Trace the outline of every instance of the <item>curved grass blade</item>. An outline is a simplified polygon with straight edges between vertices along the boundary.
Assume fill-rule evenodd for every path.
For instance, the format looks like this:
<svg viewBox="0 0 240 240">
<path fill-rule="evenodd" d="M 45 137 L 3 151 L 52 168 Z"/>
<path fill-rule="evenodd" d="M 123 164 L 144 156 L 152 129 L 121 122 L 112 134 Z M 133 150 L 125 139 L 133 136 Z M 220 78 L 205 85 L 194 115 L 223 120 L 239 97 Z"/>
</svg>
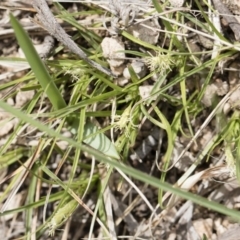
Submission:
<svg viewBox="0 0 240 240">
<path fill-rule="evenodd" d="M 159 182 L 159 180 L 140 171 L 124 165 L 115 160 L 88 146 L 85 146 L 69 138 L 63 136 L 52 129 L 49 128 L 38 121 L 31 118 L 22 112 L 1 101 L 0 102 L 0 107 L 6 111 L 12 114 L 16 117 L 20 119 L 28 122 L 32 125 L 43 131 L 47 132 L 49 136 L 58 138 L 62 140 L 67 142 L 74 147 L 79 148 L 89 153 L 95 157 L 99 161 L 110 165 L 121 170 L 125 173 L 145 183 L 155 187 L 164 191 L 168 191 L 178 196 L 192 201 L 195 203 L 231 217 L 235 219 L 240 221 L 240 216 L 239 211 L 227 208 L 223 205 L 213 201 L 210 201 L 204 198 L 194 194 L 185 191 L 175 187 L 167 183 Z"/>
<path fill-rule="evenodd" d="M 10 14 L 10 20 L 15 33 L 19 44 L 23 51 L 25 55 L 27 60 L 44 91 L 47 95 L 55 110 L 57 110 L 66 107 L 66 104 L 57 87 L 53 81 L 46 68 L 46 67 L 40 58 L 27 34 L 23 28 L 12 14 Z"/>
</svg>

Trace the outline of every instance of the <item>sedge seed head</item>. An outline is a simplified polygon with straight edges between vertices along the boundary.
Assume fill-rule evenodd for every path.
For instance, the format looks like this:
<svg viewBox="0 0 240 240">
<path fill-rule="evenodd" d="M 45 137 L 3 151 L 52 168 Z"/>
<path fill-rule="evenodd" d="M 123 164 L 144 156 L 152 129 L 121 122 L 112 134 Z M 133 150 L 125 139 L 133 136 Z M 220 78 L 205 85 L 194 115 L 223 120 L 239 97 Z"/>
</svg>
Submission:
<svg viewBox="0 0 240 240">
<path fill-rule="evenodd" d="M 145 58 L 145 63 L 147 64 L 151 71 L 155 71 L 155 72 L 163 74 L 167 72 L 165 71 L 171 70 L 171 67 L 174 63 L 171 55 L 162 53 L 163 52 L 156 52 L 156 56 L 150 56 Z"/>
<path fill-rule="evenodd" d="M 236 163 L 234 157 L 232 153 L 232 150 L 230 146 L 226 146 L 225 148 L 225 152 L 226 160 L 225 158 L 226 164 L 230 172 L 230 175 L 233 176 L 231 177 L 236 176 Z"/>
<path fill-rule="evenodd" d="M 67 67 L 69 68 L 64 68 L 65 72 L 65 75 L 68 74 L 72 76 L 73 80 L 78 80 L 80 76 L 82 76 L 84 74 L 84 70 L 81 69 L 81 68 Z"/>
<path fill-rule="evenodd" d="M 124 132 L 127 137 L 129 137 L 128 127 L 128 123 L 131 122 L 131 115 L 130 117 L 131 109 L 132 109 L 131 104 L 124 110 L 124 111 L 121 116 L 115 116 L 115 119 L 118 120 L 114 123 L 115 127 L 114 125 L 115 130 L 121 130 L 119 131 Z"/>
<path fill-rule="evenodd" d="M 55 230 L 59 227 L 65 222 L 66 222 L 68 218 L 69 218 L 76 209 L 78 205 L 78 202 L 74 199 L 71 200 L 62 206 L 54 213 L 53 214 L 50 221 L 48 225 L 49 230 L 48 234 L 50 235 L 48 236 L 53 236 L 55 232 Z"/>
</svg>

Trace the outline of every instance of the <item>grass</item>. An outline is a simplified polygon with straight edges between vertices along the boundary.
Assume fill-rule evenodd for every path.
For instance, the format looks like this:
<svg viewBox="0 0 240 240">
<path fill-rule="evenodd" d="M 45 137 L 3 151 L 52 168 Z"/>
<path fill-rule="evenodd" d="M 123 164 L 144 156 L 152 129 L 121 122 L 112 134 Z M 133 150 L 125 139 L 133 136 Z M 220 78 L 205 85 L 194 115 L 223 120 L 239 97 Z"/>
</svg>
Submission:
<svg viewBox="0 0 240 240">
<path fill-rule="evenodd" d="M 150 73 L 142 79 L 139 79 L 133 69 L 129 67 L 131 79 L 127 86 L 120 87 L 111 79 L 92 69 L 81 60 L 68 57 L 54 56 L 54 60 L 48 60 L 44 63 L 39 57 L 27 35 L 12 14 L 10 17 L 18 42 L 25 54 L 27 60 L 31 67 L 31 71 L 21 78 L 1 85 L 1 89 L 7 89 L 21 82 L 21 91 L 35 90 L 36 95 L 19 110 L 5 103 L 9 95 L 0 101 L 0 107 L 12 116 L 8 120 L 16 117 L 19 121 L 1 149 L 0 170 L 18 165 L 18 169 L 9 174 L 2 182 L 7 182 L 7 186 L 1 194 L 0 200 L 3 204 L 1 217 L 21 213 L 26 213 L 25 223 L 26 229 L 24 239 L 31 239 L 34 234 L 38 239 L 48 232 L 51 236 L 68 221 L 80 203 L 92 217 L 92 224 L 89 231 L 89 240 L 97 220 L 104 237 L 113 238 L 108 222 L 109 212 L 105 194 L 108 190 L 111 177 L 117 171 L 121 176 L 118 180 L 120 185 L 127 181 L 139 194 L 144 200 L 144 196 L 132 182 L 138 180 L 146 185 L 158 189 L 158 205 L 166 206 L 166 197 L 172 194 L 233 218 L 240 221 L 239 212 L 182 189 L 191 189 L 190 180 L 198 166 L 209 158 L 216 147 L 222 147 L 226 155 L 226 162 L 239 179 L 239 151 L 237 147 L 239 143 L 239 115 L 236 109 L 232 115 L 223 116 L 221 110 L 222 105 L 217 103 L 212 112 L 197 133 L 191 121 L 204 114 L 205 109 L 200 102 L 215 73 L 219 62 L 234 55 L 238 47 L 227 41 L 214 26 L 197 1 L 196 4 L 205 20 L 211 28 L 211 32 L 205 34 L 212 36 L 212 31 L 221 41 L 222 45 L 218 47 L 218 54 L 213 58 L 209 57 L 204 60 L 202 51 L 194 53 L 179 40 L 177 33 L 185 23 L 186 19 L 201 27 L 205 26 L 199 19 L 181 10 L 165 18 L 162 7 L 157 1 L 153 0 L 155 12 L 159 13 L 166 31 L 163 38 L 169 40 L 168 48 L 152 45 L 142 41 L 122 30 L 122 36 L 155 54 L 127 51 L 132 56 L 141 56 L 151 68 Z M 144 173 L 129 166 L 128 161 L 131 148 L 135 145 L 140 125 L 145 118 L 165 133 L 164 155 L 158 164 L 161 170 L 160 179 Z M 175 184 L 169 184 L 167 176 L 176 163 L 172 163 L 174 144 L 179 135 L 185 135 L 190 140 L 197 142 L 197 137 L 210 121 L 219 117 L 225 119 L 218 129 L 213 129 L 213 137 L 200 152 L 195 161 Z M 83 37 L 91 47 L 84 50 L 95 60 L 107 66 L 99 47 L 101 38 L 93 32 L 79 25 L 72 15 L 58 5 L 59 16 L 77 29 L 79 33 L 73 38 Z M 21 135 L 28 125 L 40 133 L 37 146 L 10 147 L 17 136 Z M 145 99 L 141 99 L 138 87 L 150 79 L 154 72 L 159 78 L 154 84 L 151 95 Z M 15 197 L 23 183 L 26 190 L 27 197 L 22 205 L 7 211 L 10 200 Z M 205 77 L 202 88 L 195 86 L 193 91 L 188 89 L 188 81 L 200 75 Z M 86 194 L 97 194 L 97 200 L 94 212 L 84 203 Z M 71 167 L 67 179 L 61 180 L 59 174 L 66 164 Z M 37 210 L 41 210 L 48 217 L 40 226 L 36 225 L 39 213 Z M 54 172 L 50 166 L 52 159 L 57 154 L 61 157 Z M 57 202 L 57 208 L 49 214 L 46 206 Z M 62 150 L 59 146 L 59 141 L 67 143 L 67 148 Z M 71 137 L 63 136 L 64 128 L 71 132 Z M 177 203 L 173 198 L 168 204 L 168 208 Z M 45 111 L 40 113 L 36 110 L 43 104 Z M 170 107 L 173 111 L 171 117 L 165 114 Z M 92 7 L 91 13 L 102 11 L 96 7 Z M 52 191 L 54 185 L 58 186 L 58 192 Z M 48 192 L 43 189 L 43 184 L 47 184 Z M 176 95 L 171 94 L 171 89 L 177 91 Z M 18 92 L 12 91 L 10 95 L 15 96 Z M 207 51 L 203 54 L 212 54 L 212 51 Z M 24 184 L 26 178 L 30 184 Z M 146 204 L 151 208 L 151 202 Z M 87 160 L 86 154 L 92 161 Z M 60 49 L 55 49 L 55 54 Z M 41 195 L 42 190 L 46 195 Z M 171 35 L 167 31 L 175 33 Z"/>
</svg>

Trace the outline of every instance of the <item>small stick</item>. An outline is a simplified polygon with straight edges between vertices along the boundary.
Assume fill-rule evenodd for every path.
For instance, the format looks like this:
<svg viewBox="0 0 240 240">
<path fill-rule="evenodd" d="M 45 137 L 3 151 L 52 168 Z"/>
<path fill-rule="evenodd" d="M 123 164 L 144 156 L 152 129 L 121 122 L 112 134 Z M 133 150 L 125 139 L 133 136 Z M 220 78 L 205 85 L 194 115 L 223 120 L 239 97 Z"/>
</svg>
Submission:
<svg viewBox="0 0 240 240">
<path fill-rule="evenodd" d="M 227 7 L 223 4 L 221 0 L 212 0 L 213 3 L 215 8 L 219 13 L 223 15 L 223 17 L 229 25 L 230 29 L 231 28 L 234 33 L 235 37 L 237 41 L 240 41 L 240 25 L 236 18 L 233 15 Z"/>
<path fill-rule="evenodd" d="M 59 41 L 82 59 L 88 63 L 90 65 L 102 72 L 110 76 L 115 77 L 113 73 L 108 69 L 95 62 L 88 58 L 88 57 L 84 51 L 80 49 L 77 45 L 69 36 L 60 25 L 57 21 L 47 5 L 46 0 L 33 0 L 33 6 L 35 10 L 36 10 L 38 14 L 37 15 L 38 19 L 44 28 L 53 36 Z"/>
</svg>

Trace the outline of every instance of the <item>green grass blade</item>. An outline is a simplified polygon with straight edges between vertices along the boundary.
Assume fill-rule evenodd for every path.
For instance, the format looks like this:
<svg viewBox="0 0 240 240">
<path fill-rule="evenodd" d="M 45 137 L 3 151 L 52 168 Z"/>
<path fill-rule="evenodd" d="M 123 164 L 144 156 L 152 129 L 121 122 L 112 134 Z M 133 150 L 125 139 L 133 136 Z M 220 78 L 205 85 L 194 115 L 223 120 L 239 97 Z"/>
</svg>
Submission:
<svg viewBox="0 0 240 240">
<path fill-rule="evenodd" d="M 46 68 L 36 51 L 30 39 L 27 34 L 23 28 L 12 14 L 10 14 L 10 19 L 11 23 L 16 35 L 17 40 L 25 55 L 27 60 L 33 71 L 36 77 L 47 95 L 55 110 L 57 110 L 65 107 L 67 105 L 66 104 L 58 89 L 53 81 Z"/>
<path fill-rule="evenodd" d="M 199 205 L 209 208 L 218 212 L 229 216 L 235 219 L 240 221 L 240 216 L 239 211 L 234 210 L 226 207 L 218 203 L 211 201 L 199 196 L 182 190 L 172 186 L 172 185 L 165 183 L 159 182 L 159 180 L 146 174 L 139 171 L 128 166 L 126 166 L 113 159 L 90 147 L 81 144 L 69 138 L 63 136 L 52 129 L 51 129 L 39 122 L 33 119 L 16 109 L 1 101 L 0 102 L 0 107 L 5 110 L 22 120 L 29 122 L 31 125 L 36 127 L 42 131 L 47 132 L 49 136 L 58 138 L 67 142 L 74 147 L 79 148 L 89 153 L 95 157 L 98 161 L 103 162 L 121 170 L 125 173 L 141 181 L 164 191 L 168 191 L 181 197 L 190 200 Z"/>
</svg>

